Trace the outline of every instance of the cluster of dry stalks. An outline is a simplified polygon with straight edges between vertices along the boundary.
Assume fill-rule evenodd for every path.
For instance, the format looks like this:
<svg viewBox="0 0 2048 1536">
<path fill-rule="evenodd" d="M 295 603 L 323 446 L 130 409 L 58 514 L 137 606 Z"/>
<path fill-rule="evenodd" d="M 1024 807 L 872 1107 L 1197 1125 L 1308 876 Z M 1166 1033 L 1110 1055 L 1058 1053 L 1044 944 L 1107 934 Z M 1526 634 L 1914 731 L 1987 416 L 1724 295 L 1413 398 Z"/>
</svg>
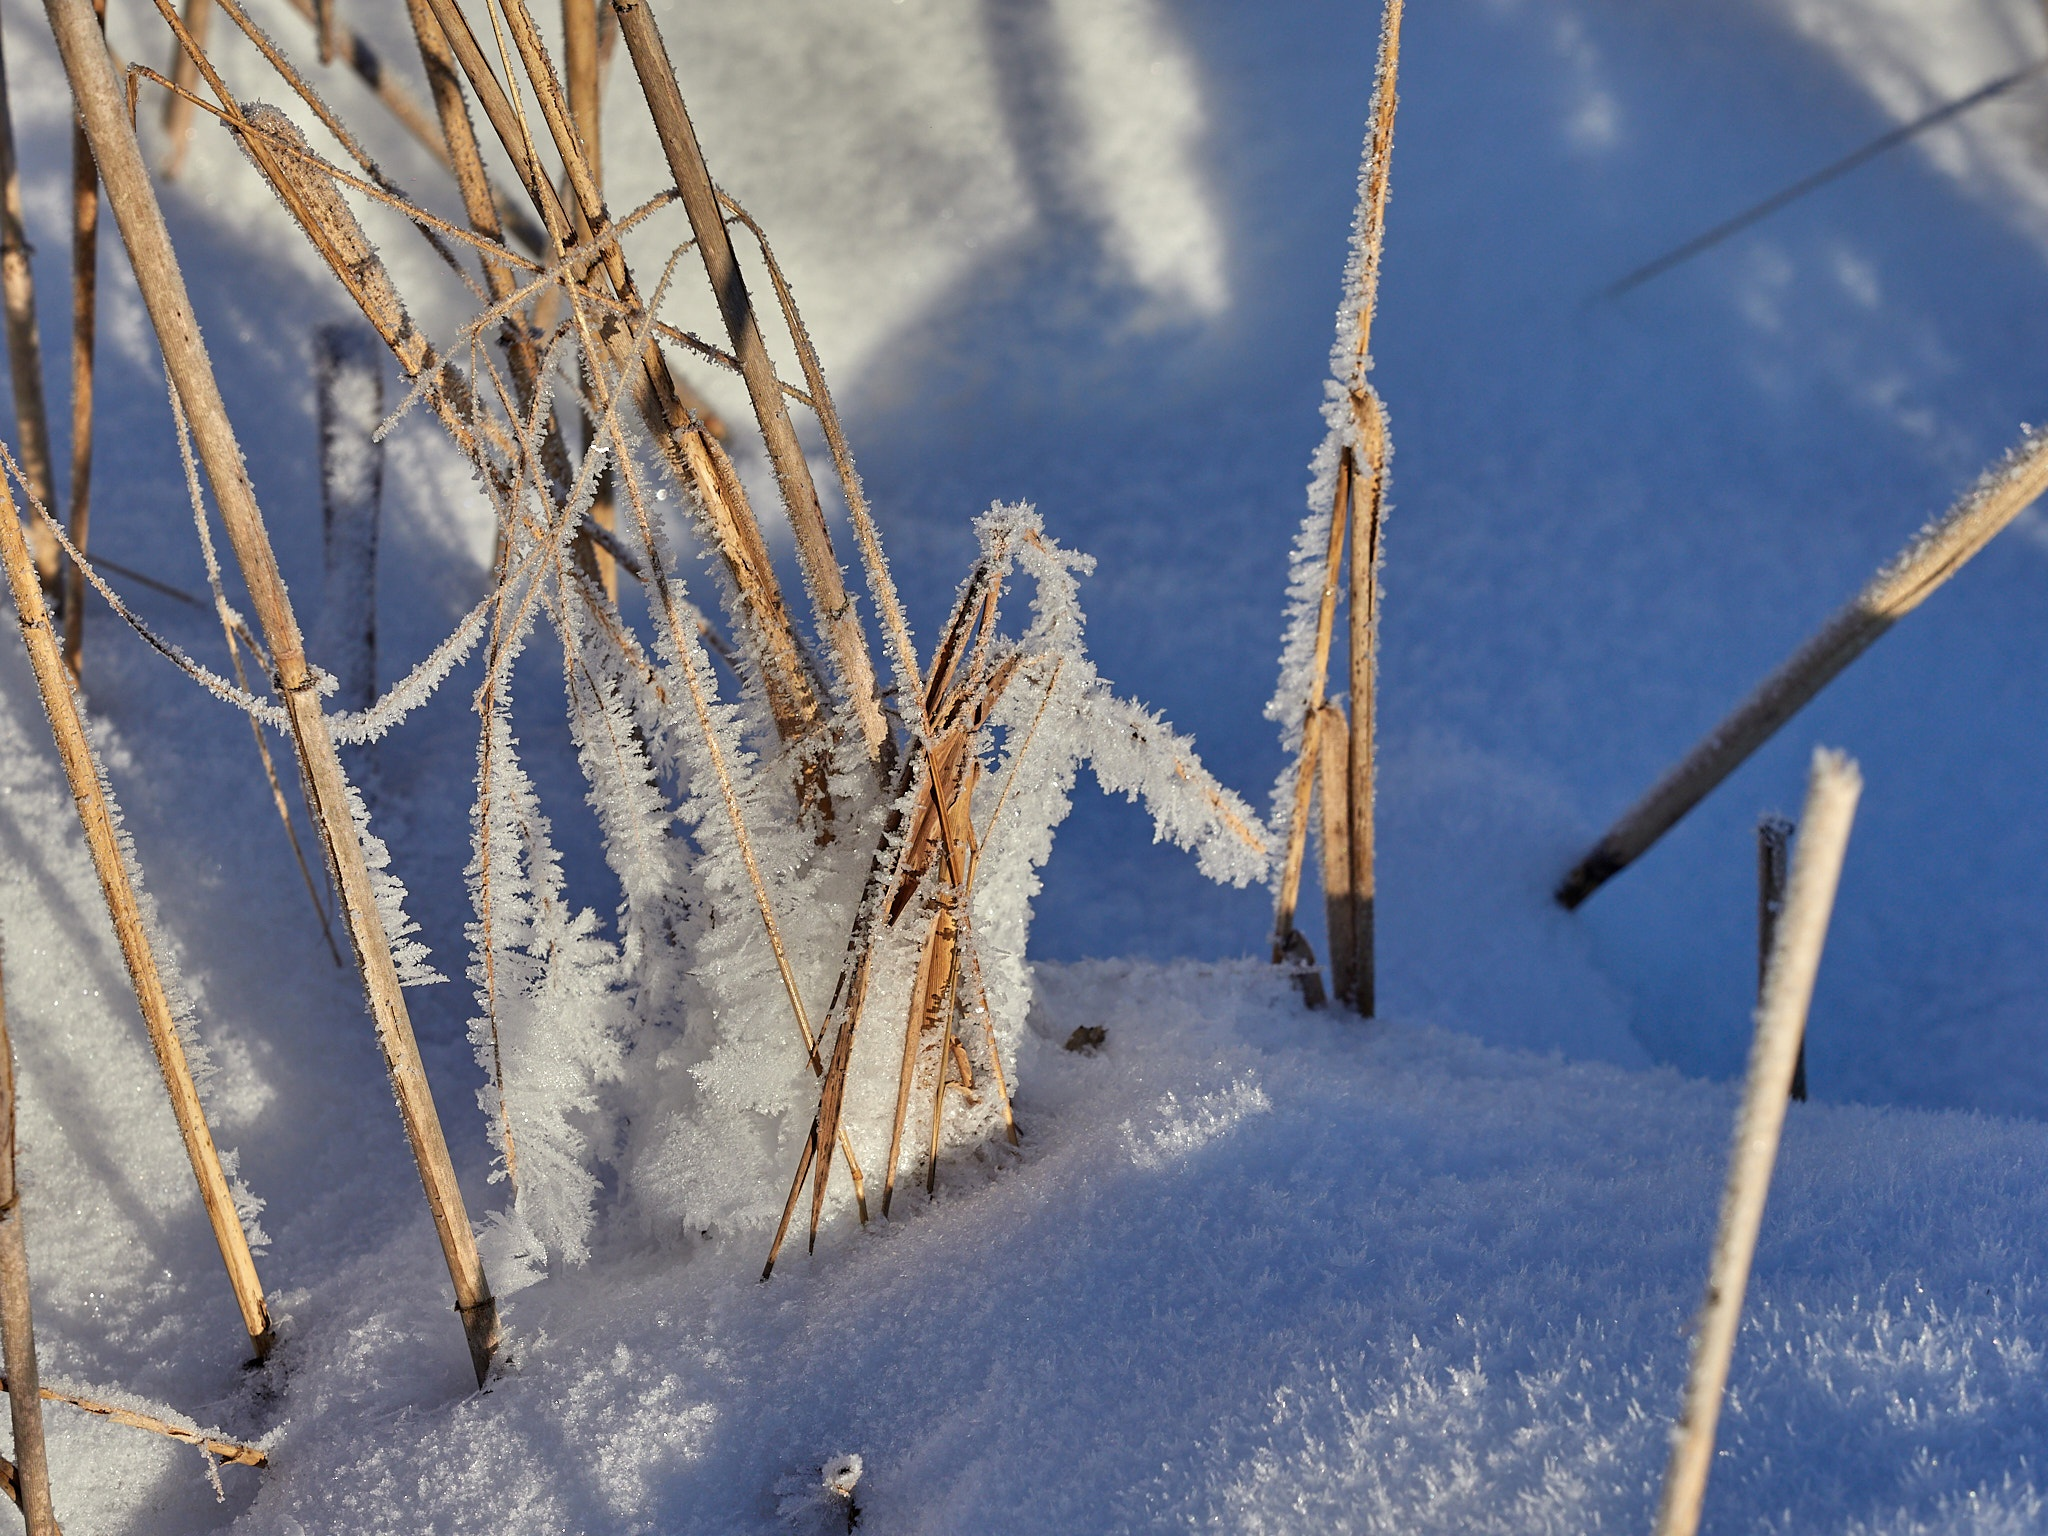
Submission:
<svg viewBox="0 0 2048 1536">
<path fill-rule="evenodd" d="M 465 217 L 442 219 L 385 174 L 354 131 L 236 0 L 155 1 L 177 49 L 169 75 L 112 60 L 91 0 L 45 0 L 80 116 L 72 509 L 68 534 L 56 521 L 18 189 L 0 89 L 1 246 L 22 452 L 6 465 L 27 501 L 29 543 L 0 476 L 0 551 L 105 896 L 253 1348 L 262 1357 L 273 1335 L 250 1244 L 180 1043 L 186 1024 L 75 696 L 87 583 L 173 663 L 250 716 L 281 819 L 292 822 L 262 727 L 289 733 L 310 817 L 421 1176 L 481 1385 L 499 1348 L 497 1306 L 414 1038 L 404 988 L 432 977 L 337 747 L 388 731 L 481 643 L 471 931 L 485 1100 L 524 1251 L 587 1258 L 589 1160 L 570 1123 L 624 1054 L 615 1033 L 567 1072 L 533 1047 L 562 1013 L 617 999 L 673 1030 L 692 997 L 730 1019 L 778 996 L 785 1053 L 804 1064 L 811 1107 L 763 1277 L 779 1255 L 806 1188 L 813 1245 L 842 1159 L 862 1222 L 870 1212 L 854 1130 L 888 1126 L 879 1209 L 887 1215 L 906 1164 L 932 1189 L 944 1148 L 1019 1138 L 1010 1095 L 1030 894 L 1080 761 L 1111 788 L 1145 796 L 1166 834 L 1197 850 L 1208 872 L 1241 883 L 1267 875 L 1269 833 L 1158 718 L 1110 693 L 1083 653 L 1070 556 L 1021 508 L 982 519 L 982 551 L 932 652 L 919 658 L 815 347 L 764 232 L 710 177 L 660 30 L 644 0 L 563 0 L 563 71 L 524 0 L 488 0 L 481 30 L 455 0 L 408 0 L 430 111 L 323 0 L 299 6 L 317 28 L 322 62 L 345 61 L 453 176 Z M 390 420 L 423 409 L 473 468 L 498 524 L 490 590 L 441 646 L 381 701 L 339 711 L 306 649 L 134 129 L 144 83 L 165 91 L 172 175 L 196 120 L 210 117 L 234 140 L 395 361 L 409 392 Z M 97 574 L 87 553 L 95 172 L 112 210 L 160 345 L 232 682 L 145 630 Z M 517 759 L 510 717 L 514 665 L 541 620 L 560 638 L 572 731 L 625 896 L 620 947 L 637 968 L 626 986 L 589 923 L 565 910 L 545 816 Z M 676 369 L 677 355 L 739 375 L 797 552 L 816 649 L 800 627 L 717 419 Z M 622 216 L 606 204 L 598 130 L 601 63 L 621 40 L 674 185 Z M 360 221 L 361 201 L 402 218 L 474 297 L 474 313 L 446 345 L 427 335 Z M 809 411 L 829 452 L 889 660 L 884 687 L 789 406 Z M 321 155 L 290 114 L 232 89 L 205 44 L 216 8 L 343 155 Z M 678 488 L 690 535 L 713 559 L 725 634 L 688 600 L 657 504 Z M 664 299 L 690 259 L 702 266 L 724 328 L 721 346 L 662 319 Z M 212 554 L 202 470 L 255 613 L 252 627 L 230 605 Z M 1018 569 L 1036 583 L 1035 621 L 1020 639 L 1001 633 L 1001 603 Z M 903 1033 L 885 1073 L 857 1069 L 878 1012 Z M 517 177 L 516 194 L 492 179 L 472 109 Z M 768 343 L 775 324 L 800 366 L 801 386 L 778 376 Z M 644 594 L 646 637 L 620 606 L 621 573 Z M 776 299 L 757 308 L 742 255 Z M 664 258 L 636 271 L 627 235 Z M 1006 867 L 1004 900 L 985 896 L 993 864 Z M 679 207 L 688 236 L 661 235 Z"/>
</svg>

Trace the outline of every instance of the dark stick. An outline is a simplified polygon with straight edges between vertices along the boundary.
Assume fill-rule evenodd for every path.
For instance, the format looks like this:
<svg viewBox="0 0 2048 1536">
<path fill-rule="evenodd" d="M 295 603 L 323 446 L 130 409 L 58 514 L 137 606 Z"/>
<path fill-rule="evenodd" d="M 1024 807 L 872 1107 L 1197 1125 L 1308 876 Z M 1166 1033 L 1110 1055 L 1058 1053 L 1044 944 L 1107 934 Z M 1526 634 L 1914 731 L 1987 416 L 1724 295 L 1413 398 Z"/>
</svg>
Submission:
<svg viewBox="0 0 2048 1536">
<path fill-rule="evenodd" d="M 97 171 L 82 123 L 74 126 L 72 153 L 73 185 L 73 321 L 71 355 L 71 462 L 69 484 L 69 537 L 81 554 L 88 549 L 94 389 L 99 190 Z M 67 571 L 62 605 L 64 660 L 75 682 L 81 675 L 85 580 L 83 570 L 74 563 Z M 95 0 L 95 9 L 104 32 L 106 0 Z"/>
<path fill-rule="evenodd" d="M 1886 132 L 1858 149 L 1755 204 L 1749 208 L 1636 269 L 1602 290 L 1599 297 L 1611 301 L 1671 270 L 1823 186 L 1927 130 L 1936 127 L 2048 70 L 2048 58 L 1992 81 L 1963 97 L 1934 109 L 1911 122 Z"/>
<path fill-rule="evenodd" d="M 1795 824 L 1778 815 L 1765 815 L 1757 825 L 1758 880 L 1758 997 L 1762 998 L 1784 898 L 1785 885 L 1789 863 L 1789 847 Z M 1790 1090 L 1791 1099 L 1802 1102 L 1807 1100 L 1804 1040 L 1802 1033 Z"/>
</svg>

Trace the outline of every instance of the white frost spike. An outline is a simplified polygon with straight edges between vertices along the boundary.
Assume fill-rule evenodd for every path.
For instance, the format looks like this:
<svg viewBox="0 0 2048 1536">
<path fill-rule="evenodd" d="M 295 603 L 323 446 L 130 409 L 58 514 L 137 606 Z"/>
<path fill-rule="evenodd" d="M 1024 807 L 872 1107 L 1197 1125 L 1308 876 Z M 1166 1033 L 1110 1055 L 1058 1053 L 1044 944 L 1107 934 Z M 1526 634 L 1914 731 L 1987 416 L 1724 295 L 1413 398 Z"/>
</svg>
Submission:
<svg viewBox="0 0 2048 1536">
<path fill-rule="evenodd" d="M 624 1015 L 617 953 L 598 931 L 595 914 L 566 904 L 560 862 L 530 780 L 518 763 L 509 725 L 509 672 L 492 698 L 480 771 L 476 851 L 468 872 L 477 920 L 468 929 L 474 955 L 469 973 L 480 1009 L 470 1033 L 489 1080 L 478 1096 L 492 1127 L 496 1156 L 493 1177 L 511 1179 L 515 1207 L 505 1230 L 530 1236 L 532 1245 L 573 1265 L 587 1262 L 597 1183 L 586 1125 L 599 1109 L 596 1085 L 620 1075 Z"/>
<path fill-rule="evenodd" d="M 387 846 L 371 831 L 368 810 L 358 789 L 352 783 L 346 787 L 354 826 L 367 866 L 379 914 L 402 986 L 412 987 L 443 982 L 447 979 L 428 965 L 430 953 L 425 945 L 412 937 L 420 928 L 405 911 L 406 887 L 389 869 L 390 857 Z"/>
<path fill-rule="evenodd" d="M 662 732 L 661 713 L 650 696 L 643 659 L 627 630 L 615 638 L 602 632 L 584 590 L 569 590 L 565 580 L 560 615 L 570 725 L 603 834 L 607 861 L 620 881 L 622 961 L 634 995 L 635 1012 L 646 1022 L 680 1025 L 692 943 L 702 906 L 686 842 L 675 834 L 675 815 L 658 786 L 646 742 Z"/>
<path fill-rule="evenodd" d="M 239 1175 L 239 1153 L 237 1149 L 218 1149 L 218 1161 L 227 1180 L 239 1223 L 251 1250 L 260 1253 L 268 1248 L 270 1239 L 259 1223 L 267 1202 L 255 1195 Z"/>
</svg>

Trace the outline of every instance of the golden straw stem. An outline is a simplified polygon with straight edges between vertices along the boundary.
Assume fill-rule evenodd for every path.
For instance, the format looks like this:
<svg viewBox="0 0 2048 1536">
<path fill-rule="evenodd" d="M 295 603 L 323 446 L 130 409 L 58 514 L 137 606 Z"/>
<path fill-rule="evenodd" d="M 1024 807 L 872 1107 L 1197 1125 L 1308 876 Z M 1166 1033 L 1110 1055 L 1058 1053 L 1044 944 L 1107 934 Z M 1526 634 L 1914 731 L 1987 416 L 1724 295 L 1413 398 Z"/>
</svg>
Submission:
<svg viewBox="0 0 2048 1536">
<path fill-rule="evenodd" d="M 40 588 L 33 578 L 11 488 L 0 472 L 0 564 L 4 564 L 28 654 L 99 882 L 205 1209 L 257 1358 L 267 1355 L 273 1337 L 260 1279 L 195 1085 L 121 850 L 101 771 L 94 757 Z M 91 6 L 79 0 L 89 19 Z"/>
<path fill-rule="evenodd" d="M 41 1404 L 34 1387 L 38 1380 L 26 1245 L 16 1173 L 16 1091 L 11 1044 L 6 1027 L 4 1002 L 0 1002 L 0 1342 L 8 1376 L 30 1384 L 31 1391 L 9 1402 L 15 1458 L 14 1498 L 23 1512 L 28 1536 L 57 1536 L 58 1529 L 51 1500 Z"/>
<path fill-rule="evenodd" d="M 496 1311 L 433 1102 L 349 803 L 347 783 L 317 697 L 297 624 L 157 200 L 126 115 L 125 94 L 99 35 L 90 0 L 45 0 L 52 27 L 171 379 L 186 407 L 202 459 L 267 643 L 308 789 L 308 801 L 344 909 L 378 1035 L 450 1273 L 480 1385 L 498 1345 Z"/>
</svg>

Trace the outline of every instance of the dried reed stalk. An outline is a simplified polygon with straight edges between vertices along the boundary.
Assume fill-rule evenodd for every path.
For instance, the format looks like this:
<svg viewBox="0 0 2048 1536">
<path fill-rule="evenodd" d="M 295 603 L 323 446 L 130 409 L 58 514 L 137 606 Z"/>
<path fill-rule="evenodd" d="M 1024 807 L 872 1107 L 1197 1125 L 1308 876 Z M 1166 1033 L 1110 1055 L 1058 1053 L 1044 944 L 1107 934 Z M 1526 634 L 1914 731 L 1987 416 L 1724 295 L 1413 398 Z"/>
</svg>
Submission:
<svg viewBox="0 0 2048 1536">
<path fill-rule="evenodd" d="M 594 185 L 602 193 L 604 183 L 601 126 L 601 80 L 598 0 L 561 0 L 564 63 L 569 111 Z M 616 506 L 609 466 L 603 470 L 588 516 L 607 530 L 616 527 Z M 596 557 L 597 573 L 607 595 L 617 602 L 617 563 L 601 550 Z M 583 448 L 587 454 L 595 438 L 595 425 L 586 411 L 583 420 Z"/>
<path fill-rule="evenodd" d="M 276 687 L 287 711 L 308 790 L 307 798 L 343 906 L 379 1038 L 450 1272 L 479 1383 L 485 1378 L 498 1341 L 496 1311 L 433 1103 L 349 804 L 347 783 L 322 713 L 298 627 L 148 174 L 125 113 L 124 93 L 98 34 L 90 0 L 45 0 L 48 15 L 170 377 L 190 416 L 198 447 L 272 657 Z"/>
<path fill-rule="evenodd" d="M 1345 453 L 1352 466 L 1358 504 L 1352 532 L 1349 593 L 1351 724 L 1349 784 L 1353 988 L 1338 994 L 1366 1018 L 1376 1012 L 1375 868 L 1376 718 L 1379 583 L 1388 440 L 1384 410 L 1367 377 L 1386 222 L 1404 0 L 1386 0 L 1376 71 L 1360 259 L 1350 400 L 1356 441 Z"/>
<path fill-rule="evenodd" d="M 606 355 L 627 379 L 637 364 L 642 376 L 633 396 L 651 434 L 680 481 L 694 488 L 703 509 L 706 529 L 740 595 L 743 629 L 752 633 L 765 692 L 780 735 L 787 742 L 811 741 L 821 731 L 825 716 L 758 528 L 737 478 L 722 467 L 720 449 L 700 417 L 694 417 L 667 362 L 651 340 L 635 360 L 615 351 L 624 342 L 614 327 L 603 349 L 592 339 L 586 349 L 593 364 Z M 565 249 L 575 237 L 576 225 L 537 157 L 525 119 L 501 84 L 454 0 L 427 0 L 443 36 L 521 178 L 557 249 Z M 578 200 L 577 216 L 593 233 L 610 224 L 557 95 L 536 37 L 527 38 L 528 48 L 538 56 L 531 80 L 544 103 L 558 106 L 549 119 Z M 618 299 L 633 313 L 640 308 L 637 290 L 615 241 L 602 245 L 598 267 Z M 820 768 L 810 768 L 809 798 L 829 809 Z"/>
<path fill-rule="evenodd" d="M 12 1050 L 5 1019 L 4 998 L 0 998 L 0 1345 L 8 1378 L 23 1381 L 32 1389 L 10 1402 L 15 1464 L 16 1500 L 23 1512 L 29 1536 L 55 1536 L 58 1530 L 51 1502 L 40 1398 L 34 1389 L 38 1379 L 26 1245 L 16 1173 L 16 1100 Z"/>
<path fill-rule="evenodd" d="M 1803 1032 L 1862 781 L 1856 765 L 1838 753 L 1819 748 L 1814 755 L 1785 908 L 1772 951 L 1732 1147 L 1705 1297 L 1697 1317 L 1685 1400 L 1676 1427 L 1655 1529 L 1656 1536 L 1694 1536 L 1713 1455 L 1715 1433 L 1745 1292 L 1786 1112 L 1794 1061 Z"/>
<path fill-rule="evenodd" d="M 1758 878 L 1758 941 L 1757 984 L 1759 1005 L 1763 998 L 1779 919 L 1783 909 L 1793 824 L 1783 817 L 1768 815 L 1760 819 L 1757 828 Z M 1805 1078 L 1805 1048 L 1803 1031 L 1790 1088 L 1791 1099 L 1803 1102 L 1807 1097 Z"/>
<path fill-rule="evenodd" d="M 81 126 L 74 123 L 72 151 L 73 222 L 72 226 L 71 451 L 69 486 L 69 538 L 81 554 L 88 549 L 91 475 L 93 447 L 99 185 L 90 145 Z M 81 677 L 85 581 L 83 571 L 75 563 L 68 569 L 61 609 L 64 626 L 63 657 L 74 681 Z M 105 0 L 95 0 L 95 14 L 104 36 Z"/>
<path fill-rule="evenodd" d="M 1938 521 L 1926 527 L 1847 604 L 1732 711 L 1610 828 L 1555 889 L 1556 900 L 1567 909 L 1576 908 L 1603 884 L 1638 858 L 1885 632 L 1948 580 L 2048 487 L 2048 432 L 2031 433 Z"/>
<path fill-rule="evenodd" d="M 880 926 L 894 925 L 936 861 L 947 860 L 950 895 L 935 920 L 965 921 L 964 891 L 971 878 L 967 852 L 957 844 L 971 841 L 972 830 L 959 789 L 973 766 L 970 744 L 1020 663 L 1014 656 L 992 671 L 986 665 L 1000 587 L 999 569 L 986 557 L 975 568 L 939 641 L 918 707 L 922 727 L 902 763 L 880 844 L 873 858 L 833 1000 L 838 1019 L 831 1065 L 825 1076 L 805 1167 L 819 1144 L 828 1148 L 813 1177 L 810 1241 L 814 1247 L 830 1173 L 829 1146 L 839 1130 L 853 1043 L 861 1018 Z M 940 993 L 953 995 L 960 935 L 953 935 L 954 955 L 945 966 L 928 968 L 922 984 L 928 988 L 943 977 Z M 909 1090 L 899 1090 L 887 1187 L 892 1192 Z M 925 790 L 909 830 L 900 837 L 899 807 L 912 786 L 922 781 Z M 771 1273 L 802 1182 L 801 1173 L 793 1188 L 763 1275 Z M 941 1002 L 946 1024 L 939 1069 L 941 1103 L 951 1037 L 951 1011 Z M 1004 1116 L 1013 1143 L 1016 1136 L 1005 1089 Z M 1001 1074 L 990 1021 L 990 1046 Z"/>
<path fill-rule="evenodd" d="M 44 392 L 30 245 L 25 228 L 18 159 L 7 87 L 4 47 L 0 47 L 0 301 L 4 301 L 7 346 L 18 429 L 19 458 L 32 496 L 43 507 L 54 507 L 53 457 Z M 60 551 L 50 531 L 39 523 L 30 531 L 35 565 L 42 588 L 53 608 L 62 604 Z"/>
<path fill-rule="evenodd" d="M 167 72 L 177 88 L 166 98 L 162 123 L 168 142 L 162 172 L 167 180 L 175 180 L 181 172 L 188 152 L 192 125 L 192 106 L 188 96 L 197 83 L 197 74 L 189 55 L 175 41 Z M 186 0 L 183 22 L 184 29 L 202 48 L 210 27 L 213 0 Z"/>
<path fill-rule="evenodd" d="M 337 51 L 400 125 L 444 168 L 456 171 L 456 164 L 434 118 L 414 97 L 400 78 L 389 70 L 376 50 L 352 29 L 338 25 L 336 36 Z M 546 235 L 520 209 L 515 199 L 487 179 L 485 185 L 507 232 L 529 251 L 537 254 L 547 250 Z M 295 12 L 317 27 L 320 20 L 312 0 L 286 0 Z M 194 87 L 196 72 L 181 51 L 179 57 L 190 77 L 178 82 L 188 91 Z"/>
<path fill-rule="evenodd" d="M 785 276 L 761 227 L 739 204 L 721 192 L 720 202 L 753 236 L 777 297 L 787 330 L 796 349 L 813 410 L 827 442 L 861 552 L 868 582 L 887 636 L 898 675 L 899 695 L 921 701 L 924 693 L 906 615 L 880 547 L 879 537 L 822 366 Z"/>
<path fill-rule="evenodd" d="M 1350 847 L 1350 728 L 1339 705 L 1327 701 L 1319 711 L 1317 760 L 1319 771 L 1321 860 L 1331 987 L 1340 1000 L 1354 997 L 1357 983 L 1354 944 L 1353 868 Z"/>
<path fill-rule="evenodd" d="M 40 1386 L 37 1394 L 42 1401 L 58 1402 L 124 1426 L 148 1431 L 198 1448 L 216 1461 L 262 1468 L 268 1465 L 267 1453 L 261 1447 L 205 1435 L 155 1416 L 62 1390 Z M 13 1396 L 8 1377 L 0 1377 L 0 1392 Z"/>
<path fill-rule="evenodd" d="M 4 564 L 28 654 L 109 913 L 198 1187 L 256 1356 L 265 1356 L 274 1340 L 262 1287 L 192 1076 L 120 847 L 100 771 L 91 749 L 39 585 L 34 580 L 11 489 L 0 472 L 0 564 Z M 91 5 L 79 0 L 89 20 Z"/>
<path fill-rule="evenodd" d="M 820 625 L 832 650 L 844 688 L 853 705 L 871 759 L 881 760 L 890 733 L 881 708 L 867 641 L 833 550 L 816 488 L 790 418 L 699 145 L 651 8 L 639 0 L 613 0 L 613 9 L 683 203 L 747 388 L 791 524 Z M 521 0 L 504 0 L 509 14 L 523 10 Z"/>
</svg>

